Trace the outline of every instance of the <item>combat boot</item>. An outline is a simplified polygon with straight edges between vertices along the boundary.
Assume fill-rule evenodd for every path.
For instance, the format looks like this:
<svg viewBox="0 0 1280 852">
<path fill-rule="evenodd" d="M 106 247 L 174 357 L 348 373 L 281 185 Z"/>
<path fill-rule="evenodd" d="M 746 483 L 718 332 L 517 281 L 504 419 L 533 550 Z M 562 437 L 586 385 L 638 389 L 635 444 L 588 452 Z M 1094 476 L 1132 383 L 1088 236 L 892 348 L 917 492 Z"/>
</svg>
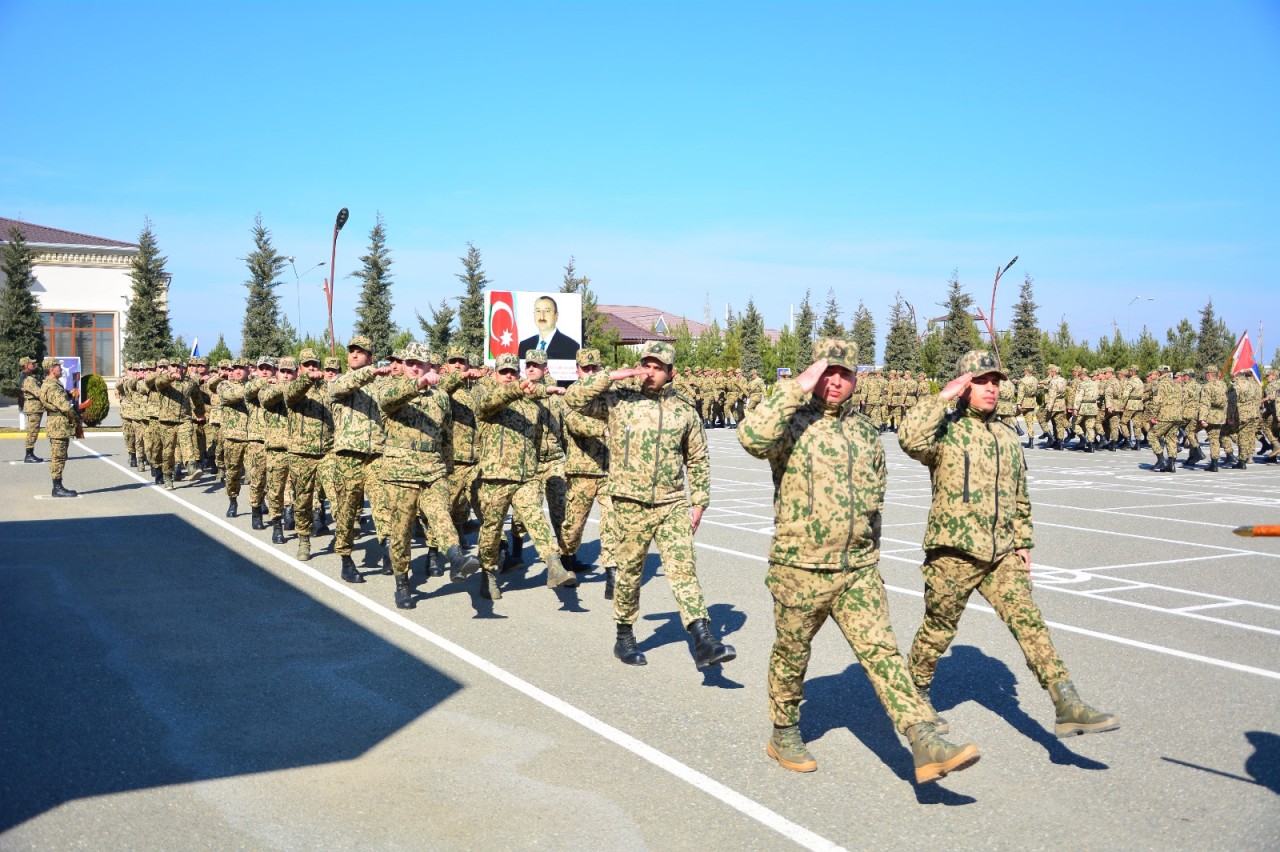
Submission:
<svg viewBox="0 0 1280 852">
<path fill-rule="evenodd" d="M 153 467 L 152 470 L 154 484 L 159 485 L 163 485 L 164 478 L 162 467 Z"/>
<path fill-rule="evenodd" d="M 605 567 L 605 575 L 604 600 L 613 600 L 614 596 L 617 572 L 617 568 L 613 566 Z"/>
<path fill-rule="evenodd" d="M 1229 469 L 1236 467 L 1238 460 L 1234 454 L 1229 452 L 1223 462 L 1223 467 Z"/>
<path fill-rule="evenodd" d="M 480 593 L 481 597 L 488 600 L 499 600 L 503 597 L 496 570 L 485 569 L 483 573 L 483 580 Z"/>
<path fill-rule="evenodd" d="M 1067 680 L 1048 685 L 1048 690 L 1056 711 L 1055 735 L 1061 739 L 1073 735 L 1111 731 L 1121 727 L 1115 715 L 1101 712 L 1088 705 L 1080 699 L 1071 681 Z"/>
<path fill-rule="evenodd" d="M 283 544 L 285 540 L 281 518 L 277 517 L 272 520 L 272 531 L 271 540 L 273 544 Z"/>
<path fill-rule="evenodd" d="M 917 694 L 920 700 L 927 710 L 933 717 L 932 721 L 935 731 L 940 734 L 948 734 L 950 729 L 949 723 L 945 718 L 940 716 L 932 704 L 928 688 L 924 689 L 917 687 Z"/>
<path fill-rule="evenodd" d="M 1234 469 L 1242 470 L 1247 469 L 1247 462 L 1243 456 L 1237 460 L 1234 466 Z"/>
<path fill-rule="evenodd" d="M 410 587 L 408 572 L 395 575 L 395 606 L 399 609 L 414 609 L 416 605 L 414 601 L 412 591 Z"/>
<path fill-rule="evenodd" d="M 576 575 L 565 569 L 559 554 L 553 552 L 549 554 L 546 560 L 547 572 L 547 586 L 551 588 L 573 588 L 579 584 Z"/>
<path fill-rule="evenodd" d="M 580 570 L 577 564 L 576 558 L 576 554 L 563 554 L 561 558 L 565 569 L 576 574 Z"/>
<path fill-rule="evenodd" d="M 1181 462 L 1181 466 L 1185 469 L 1195 469 L 1196 458 L 1193 452 L 1188 458 Z"/>
<path fill-rule="evenodd" d="M 237 499 L 233 497 L 229 499 L 229 504 L 225 516 L 229 518 L 236 518 L 238 510 Z"/>
<path fill-rule="evenodd" d="M 800 734 L 798 725 L 780 727 L 775 726 L 766 748 L 766 753 L 785 768 L 796 772 L 811 772 L 817 769 L 816 761 L 808 750 Z"/>
<path fill-rule="evenodd" d="M 168 490 L 175 490 L 175 477 L 171 475 L 164 477 L 164 487 Z"/>
<path fill-rule="evenodd" d="M 713 636 L 708 618 L 701 618 L 692 622 L 687 629 L 692 637 L 695 663 L 698 670 L 704 670 L 718 664 L 733 661 L 736 657 L 736 651 L 732 646 L 722 643 Z"/>
<path fill-rule="evenodd" d="M 284 531 L 294 531 L 296 528 L 296 521 L 294 507 L 290 505 L 285 507 L 283 513 L 282 524 Z"/>
<path fill-rule="evenodd" d="M 300 561 L 305 562 L 309 560 L 310 556 L 310 539 L 308 536 L 300 535 L 297 538 L 297 553 L 296 558 Z"/>
<path fill-rule="evenodd" d="M 465 554 L 458 545 L 452 545 L 447 549 L 446 554 L 450 567 L 450 580 L 455 583 L 463 581 L 480 570 L 481 566 L 478 559 L 474 555 Z M 444 573 L 442 563 L 439 567 L 440 573 L 436 573 L 436 566 L 432 565 L 430 572 L 431 576 L 440 576 Z M 437 549 L 435 558 L 439 563 L 439 554 Z"/>
<path fill-rule="evenodd" d="M 52 480 L 52 487 L 51 496 L 58 498 L 71 497 L 78 497 L 78 492 L 63 487 L 62 478 Z"/>
<path fill-rule="evenodd" d="M 427 572 L 428 576 L 435 577 L 443 576 L 445 570 L 443 561 L 438 548 L 430 547 L 427 553 Z"/>
<path fill-rule="evenodd" d="M 1083 440 L 1083 448 L 1085 452 L 1090 454 L 1095 452 L 1095 447 L 1093 442 L 1087 440 Z"/>
<path fill-rule="evenodd" d="M 517 569 L 523 565 L 522 556 L 522 551 L 518 543 L 516 551 L 512 551 L 509 541 L 504 537 L 501 542 L 500 547 L 500 566 L 499 570 L 504 573 Z"/>
<path fill-rule="evenodd" d="M 1217 457 L 1214 457 L 1206 468 L 1206 471 L 1211 472 L 1217 472 L 1219 469 L 1218 461 Z"/>
<path fill-rule="evenodd" d="M 960 771 L 971 766 L 980 759 L 979 749 L 973 744 L 958 746 L 944 739 L 937 731 L 933 723 L 925 722 L 911 726 L 906 732 L 911 747 L 915 769 L 916 781 L 921 784 L 935 781 L 954 771 Z"/>
<path fill-rule="evenodd" d="M 265 525 L 263 521 L 263 515 L 260 506 L 255 505 L 251 510 L 251 528 L 254 530 L 260 530 L 265 529 Z"/>
<path fill-rule="evenodd" d="M 137 468 L 137 458 L 136 454 L 129 454 L 129 468 Z M 28 460 L 30 459 L 32 454 L 28 450 Z"/>
<path fill-rule="evenodd" d="M 1167 473 L 1176 473 L 1175 456 L 1169 456 L 1165 459 L 1163 471 Z"/>
<path fill-rule="evenodd" d="M 189 474 L 185 477 L 189 481 L 195 481 L 201 478 L 205 474 L 199 462 L 196 462 L 191 465 Z"/>
<path fill-rule="evenodd" d="M 364 583 L 365 579 L 359 572 L 356 567 L 353 559 L 350 554 L 341 555 L 341 578 L 345 581 L 353 584 Z"/>
<path fill-rule="evenodd" d="M 323 507 L 319 506 L 314 510 L 313 517 L 313 522 L 312 535 L 317 537 L 331 535 L 331 531 L 327 523 L 325 513 Z"/>
<path fill-rule="evenodd" d="M 175 466 L 174 471 L 172 475 L 174 479 L 182 479 L 186 478 L 186 472 L 184 464 L 179 461 Z"/>
<path fill-rule="evenodd" d="M 647 665 L 647 660 L 642 652 L 638 649 L 634 634 L 632 625 L 619 623 L 617 627 L 614 651 L 615 657 L 625 664 L 632 666 L 642 666 Z"/>
<path fill-rule="evenodd" d="M 389 548 L 390 537 L 379 539 L 378 544 L 381 551 L 381 569 L 379 573 L 383 575 L 392 575 L 393 573 Z"/>
<path fill-rule="evenodd" d="M 1156 455 L 1156 460 L 1151 469 L 1154 472 L 1164 472 L 1165 456 L 1161 453 Z"/>
</svg>

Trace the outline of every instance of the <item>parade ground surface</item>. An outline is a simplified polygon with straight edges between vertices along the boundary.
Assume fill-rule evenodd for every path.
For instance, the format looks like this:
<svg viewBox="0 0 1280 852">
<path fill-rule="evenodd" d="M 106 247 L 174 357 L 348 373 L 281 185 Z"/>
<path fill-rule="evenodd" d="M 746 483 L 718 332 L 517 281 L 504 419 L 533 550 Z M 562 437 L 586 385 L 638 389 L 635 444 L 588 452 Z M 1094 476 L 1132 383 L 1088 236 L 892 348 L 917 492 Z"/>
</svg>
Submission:
<svg viewBox="0 0 1280 852">
<path fill-rule="evenodd" d="M 834 622 L 816 639 L 800 728 L 820 766 L 812 775 L 787 772 L 767 756 L 766 663 L 773 636 L 771 601 L 763 582 L 772 521 L 770 472 L 740 449 L 732 430 L 712 430 L 713 502 L 696 537 L 699 571 L 716 631 L 737 648 L 738 660 L 705 674 L 697 672 L 656 552 L 649 557 L 637 631 L 648 667 L 626 668 L 612 657 L 614 627 L 599 571 L 575 590 L 549 591 L 531 545 L 496 604 L 478 599 L 479 580 L 422 579 L 425 549 L 414 547 L 415 611 L 394 609 L 391 578 L 373 574 L 374 539 L 356 540 L 369 582 L 345 585 L 329 537 L 314 540 L 321 554 L 304 565 L 241 517 L 225 520 L 226 498 L 209 479 L 166 492 L 129 469 L 116 433 L 73 442 L 65 478 L 79 499 L 50 499 L 48 465 L 23 465 L 21 436 L 0 441 L 0 572 L 4 590 L 0 613 L 0 849 L 374 848 L 735 849 L 835 848 L 1114 849 L 1276 849 L 1280 833 L 1280 539 L 1233 536 L 1236 526 L 1280 522 L 1280 466 L 1252 465 L 1246 471 L 1151 473 L 1151 454 L 1028 451 L 1036 534 L 1033 574 L 1037 598 L 1082 697 L 1121 718 L 1119 731 L 1058 741 L 1052 703 L 1030 674 L 1009 631 L 976 595 L 934 683 L 933 702 L 952 724 L 952 740 L 979 744 L 982 761 L 933 785 L 915 786 L 910 751 L 890 723 Z M 907 650 L 922 616 L 921 545 L 929 499 L 929 477 L 886 435 L 889 481 L 881 564 L 899 645 Z M 597 557 L 594 523 L 581 556 Z"/>
</svg>

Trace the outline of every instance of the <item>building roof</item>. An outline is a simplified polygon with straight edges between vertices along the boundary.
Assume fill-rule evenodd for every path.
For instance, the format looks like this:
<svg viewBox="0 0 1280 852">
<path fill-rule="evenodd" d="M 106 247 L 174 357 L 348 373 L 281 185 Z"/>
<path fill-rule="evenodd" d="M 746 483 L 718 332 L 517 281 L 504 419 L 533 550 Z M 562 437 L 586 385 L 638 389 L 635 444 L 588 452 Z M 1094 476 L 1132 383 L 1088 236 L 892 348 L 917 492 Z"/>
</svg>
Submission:
<svg viewBox="0 0 1280 852">
<path fill-rule="evenodd" d="M 601 306 L 600 310 L 606 328 L 617 332 L 620 344 L 627 345 L 637 345 L 653 340 L 665 341 L 670 342 L 674 340 L 673 336 L 652 331 L 645 327 L 641 327 L 606 310 Z"/>
<path fill-rule="evenodd" d="M 117 248 L 138 248 L 137 244 L 63 230 L 7 218 L 0 216 L 0 243 L 7 242 L 10 228 L 16 226 L 26 242 L 33 245 L 48 246 L 74 246 L 83 247 L 87 246 Z"/>
<path fill-rule="evenodd" d="M 629 335 L 621 330 L 622 323 L 637 330 L 638 342 L 655 339 L 672 340 L 675 333 L 682 323 L 686 324 L 692 337 L 699 338 L 709 325 L 689 318 L 683 315 L 647 306 L 632 306 L 599 304 L 597 309 L 605 315 L 607 324 L 619 328 L 619 335 L 625 338 Z M 764 333 L 773 343 L 777 343 L 780 331 L 772 329 L 765 329 Z M 658 329 L 656 333 L 649 329 Z M 721 331 L 725 330 L 722 324 Z"/>
</svg>

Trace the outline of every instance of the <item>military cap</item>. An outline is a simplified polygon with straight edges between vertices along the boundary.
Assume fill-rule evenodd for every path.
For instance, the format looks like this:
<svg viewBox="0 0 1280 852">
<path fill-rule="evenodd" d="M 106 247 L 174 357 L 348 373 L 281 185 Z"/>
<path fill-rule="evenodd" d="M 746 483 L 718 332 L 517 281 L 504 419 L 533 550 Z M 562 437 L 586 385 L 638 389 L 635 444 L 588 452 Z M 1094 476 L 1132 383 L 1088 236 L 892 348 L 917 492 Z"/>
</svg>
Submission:
<svg viewBox="0 0 1280 852">
<path fill-rule="evenodd" d="M 405 348 L 399 348 L 392 351 L 388 357 L 388 360 L 395 361 L 405 361 Z"/>
<path fill-rule="evenodd" d="M 828 365 L 842 367 L 852 371 L 856 371 L 858 362 L 856 345 L 854 342 L 837 338 L 824 338 L 816 341 L 813 345 L 813 360 L 818 361 L 826 358 Z"/>
<path fill-rule="evenodd" d="M 423 343 L 412 342 L 399 351 L 400 360 L 409 361 L 414 361 L 426 364 L 435 363 L 431 358 L 431 354 Z"/>
<path fill-rule="evenodd" d="M 140 370 L 151 370 L 155 369 L 155 363 L 151 361 L 144 360 L 137 365 Z"/>
<path fill-rule="evenodd" d="M 468 363 L 471 368 L 479 368 L 484 366 L 484 361 L 482 357 L 479 353 L 471 353 L 468 357 Z"/>
<path fill-rule="evenodd" d="M 530 349 L 524 353 L 524 359 L 526 364 L 545 365 L 547 362 L 546 352 L 538 349 Z"/>
<path fill-rule="evenodd" d="M 319 364 L 320 360 L 316 352 L 310 348 L 304 348 L 300 353 L 298 357 L 298 362 L 304 365 L 309 362 L 313 362 Z"/>
<path fill-rule="evenodd" d="M 285 356 L 280 358 L 277 365 L 279 369 L 296 370 L 297 368 L 297 361 L 292 357 Z"/>
<path fill-rule="evenodd" d="M 1219 370 L 1214 366 L 1208 366 L 1205 371 L 1206 375 L 1215 375 L 1219 374 Z"/>
<path fill-rule="evenodd" d="M 457 360 L 467 362 L 468 359 L 465 347 L 456 345 L 448 347 L 447 352 L 447 360 L 451 362 Z"/>
<path fill-rule="evenodd" d="M 24 367 L 30 364 L 34 364 L 35 362 L 34 358 L 23 356 L 19 361 L 19 366 Z"/>
<path fill-rule="evenodd" d="M 339 358 L 335 356 L 331 356 L 324 359 L 323 365 L 323 369 L 328 370 L 341 370 L 341 363 Z"/>
<path fill-rule="evenodd" d="M 358 335 L 351 338 L 346 347 L 348 351 L 353 348 L 359 348 L 373 355 L 373 346 L 372 341 L 366 336 L 362 335 Z"/>
<path fill-rule="evenodd" d="M 232 361 L 228 359 L 223 359 L 218 362 L 218 369 L 229 369 L 233 367 Z"/>
<path fill-rule="evenodd" d="M 276 367 L 276 360 L 274 357 L 267 355 L 261 355 L 256 361 L 256 366 L 260 367 L 264 366 L 274 368 Z"/>
<path fill-rule="evenodd" d="M 991 352 L 987 350 L 972 350 L 960 358 L 957 365 L 957 372 L 961 375 L 969 372 L 975 378 L 992 374 L 998 375 L 1002 379 L 1007 380 L 1008 376 L 1001 370 Z"/>
<path fill-rule="evenodd" d="M 427 363 L 434 365 L 443 365 L 445 360 L 438 351 L 427 349 Z M 426 343 L 421 345 L 426 349 Z"/>
<path fill-rule="evenodd" d="M 671 344 L 660 341 L 648 341 L 642 347 L 639 354 L 639 360 L 642 361 L 646 358 L 654 358 L 668 366 L 673 366 L 675 359 L 675 352 L 674 348 Z"/>
<path fill-rule="evenodd" d="M 45 357 L 42 362 L 42 369 L 48 370 L 61 363 L 54 357 Z"/>
<path fill-rule="evenodd" d="M 193 357 L 188 360 L 188 365 L 195 366 L 207 366 L 208 364 L 207 358 L 203 357 Z"/>
<path fill-rule="evenodd" d="M 1156 369 L 1157 372 L 1164 373 L 1171 373 L 1171 368 L 1167 365 L 1159 365 Z"/>
<path fill-rule="evenodd" d="M 1046 368 L 1047 371 L 1060 372 L 1060 368 L 1054 364 L 1049 364 Z"/>
<path fill-rule="evenodd" d="M 160 358 L 155 363 L 155 368 L 166 368 L 170 366 L 170 361 L 166 358 Z"/>
<path fill-rule="evenodd" d="M 496 357 L 495 366 L 495 371 L 500 372 L 506 370 L 511 370 L 519 372 L 520 367 L 518 358 L 514 354 L 508 353 L 504 353 Z"/>
<path fill-rule="evenodd" d="M 601 358 L 599 350 L 590 348 L 580 348 L 575 358 L 576 364 L 583 367 L 590 366 L 601 366 Z M 688 367 L 685 371 L 688 372 Z"/>
</svg>

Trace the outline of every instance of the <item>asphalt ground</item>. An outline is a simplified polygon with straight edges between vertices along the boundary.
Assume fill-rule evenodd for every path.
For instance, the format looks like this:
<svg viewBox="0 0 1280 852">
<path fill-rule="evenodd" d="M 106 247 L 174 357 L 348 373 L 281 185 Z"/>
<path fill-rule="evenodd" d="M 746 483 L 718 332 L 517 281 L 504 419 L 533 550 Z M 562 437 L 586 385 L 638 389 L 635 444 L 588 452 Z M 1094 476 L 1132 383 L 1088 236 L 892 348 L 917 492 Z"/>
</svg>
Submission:
<svg viewBox="0 0 1280 852">
<path fill-rule="evenodd" d="M 424 549 L 414 548 L 417 609 L 394 610 L 391 578 L 371 574 L 364 585 L 343 584 L 327 538 L 314 543 L 325 552 L 303 565 L 242 517 L 225 520 L 226 497 L 207 479 L 166 492 L 126 467 L 121 437 L 102 433 L 74 443 L 64 477 L 79 499 L 51 499 L 47 465 L 21 465 L 22 440 L 0 440 L 0 637 L 0 848 L 574 848 L 644 849 L 945 846 L 951 848 L 1276 849 L 1280 841 L 1280 539 L 1234 537 L 1236 525 L 1280 521 L 1280 466 L 1251 465 L 1247 471 L 1151 473 L 1151 453 L 1027 452 L 1038 542 L 1033 554 L 1037 599 L 1083 698 L 1121 718 L 1119 731 L 1058 741 L 1051 707 L 1007 630 L 976 595 L 934 683 L 933 701 L 952 723 L 951 739 L 980 745 L 982 761 L 935 784 L 915 786 L 909 749 L 888 722 L 856 660 L 832 623 L 816 639 L 800 727 L 820 765 L 815 774 L 791 774 L 766 757 L 765 668 L 772 638 L 771 601 L 763 582 L 772 518 L 769 470 L 739 448 L 732 430 L 711 430 L 713 502 L 697 535 L 699 571 L 716 630 L 737 648 L 739 659 L 709 673 L 697 673 L 656 553 L 649 558 L 637 632 L 650 665 L 631 669 L 612 659 L 613 625 L 598 571 L 576 590 L 548 591 L 531 546 L 496 604 L 478 599 L 478 577 L 459 585 L 423 577 Z M 928 473 L 885 435 L 890 478 L 881 564 L 900 646 L 906 651 L 923 614 L 920 545 L 929 499 Z M 357 560 L 373 565 L 372 537 L 357 541 Z"/>
</svg>

